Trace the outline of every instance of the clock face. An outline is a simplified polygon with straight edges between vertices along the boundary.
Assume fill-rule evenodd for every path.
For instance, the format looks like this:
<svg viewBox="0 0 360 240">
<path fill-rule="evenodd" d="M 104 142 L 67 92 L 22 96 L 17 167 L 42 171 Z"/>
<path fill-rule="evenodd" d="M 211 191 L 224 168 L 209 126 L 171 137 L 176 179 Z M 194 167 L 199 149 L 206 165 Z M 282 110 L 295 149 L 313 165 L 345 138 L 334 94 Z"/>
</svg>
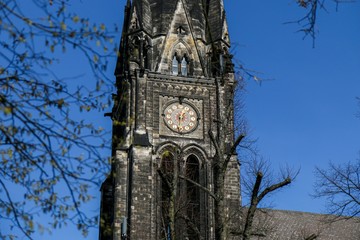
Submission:
<svg viewBox="0 0 360 240">
<path fill-rule="evenodd" d="M 180 133 L 187 133 L 193 131 L 198 125 L 198 115 L 194 108 L 189 105 L 185 103 L 179 104 L 181 103 L 173 103 L 171 104 L 165 108 L 164 113 L 164 120 L 167 127 L 173 131 Z"/>
</svg>

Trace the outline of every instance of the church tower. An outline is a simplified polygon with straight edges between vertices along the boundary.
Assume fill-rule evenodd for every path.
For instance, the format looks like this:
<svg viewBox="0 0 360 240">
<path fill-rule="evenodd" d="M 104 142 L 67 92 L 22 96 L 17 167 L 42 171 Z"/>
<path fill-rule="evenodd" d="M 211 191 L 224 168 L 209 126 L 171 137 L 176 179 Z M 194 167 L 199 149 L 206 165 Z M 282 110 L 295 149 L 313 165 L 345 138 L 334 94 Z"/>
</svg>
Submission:
<svg viewBox="0 0 360 240">
<path fill-rule="evenodd" d="M 229 52 L 230 42 L 224 8 L 222 0 L 128 0 L 125 9 L 125 15 L 117 65 L 115 70 L 117 93 L 113 95 L 114 105 L 111 115 L 113 123 L 112 160 L 112 170 L 102 187 L 101 218 L 99 240 L 118 240 L 122 239 L 149 240 L 171 239 L 172 230 L 178 240 L 188 239 L 195 240 L 215 239 L 214 199 L 210 194 L 214 187 L 214 169 L 217 153 L 209 132 L 222 137 L 225 148 L 234 142 L 233 109 L 233 96 L 235 85 L 233 66 Z M 228 216 L 240 209 L 239 165 L 234 154 L 226 170 L 225 187 L 225 203 Z M 230 113 L 226 119 L 221 119 L 225 112 Z M 219 123 L 226 121 L 226 126 L 220 127 Z M 221 136 L 218 131 L 225 131 Z"/>
</svg>

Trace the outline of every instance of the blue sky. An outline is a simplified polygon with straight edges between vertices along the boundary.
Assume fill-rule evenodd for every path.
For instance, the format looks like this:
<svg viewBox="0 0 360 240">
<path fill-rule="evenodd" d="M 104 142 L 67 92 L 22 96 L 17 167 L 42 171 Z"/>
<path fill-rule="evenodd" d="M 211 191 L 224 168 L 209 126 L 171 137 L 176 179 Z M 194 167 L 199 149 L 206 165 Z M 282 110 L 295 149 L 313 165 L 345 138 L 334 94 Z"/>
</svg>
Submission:
<svg viewBox="0 0 360 240">
<path fill-rule="evenodd" d="M 250 138 L 258 139 L 257 144 L 260 154 L 270 161 L 275 169 L 287 163 L 291 166 L 301 167 L 301 172 L 291 187 L 282 191 L 269 200 L 275 208 L 314 212 L 324 212 L 324 200 L 314 200 L 310 195 L 313 190 L 315 166 L 326 167 L 328 161 L 339 163 L 357 159 L 360 149 L 360 120 L 355 115 L 360 109 L 355 97 L 360 95 L 360 3 L 339 5 L 338 12 L 332 3 L 327 6 L 328 12 L 323 11 L 318 17 L 318 33 L 314 49 L 310 38 L 303 39 L 302 33 L 296 33 L 301 26 L 283 23 L 303 17 L 304 12 L 296 6 L 295 1 L 225 0 L 231 40 L 238 45 L 235 51 L 235 58 L 239 60 L 249 69 L 256 71 L 259 78 L 272 79 L 259 84 L 252 80 L 247 80 L 247 90 L 245 98 L 245 112 L 249 125 Z M 93 22 L 103 22 L 109 26 L 116 24 L 121 28 L 125 0 L 113 0 L 101 1 L 90 0 L 71 3 L 80 16 L 88 16 Z M 76 60 L 76 56 L 64 56 L 61 65 L 65 76 L 77 75 L 81 74 L 83 79 L 87 81 L 92 77 L 86 61 Z M 84 239 L 71 225 L 53 232 L 52 236 L 44 235 L 35 237 L 35 239 Z M 102 117 L 102 112 L 93 120 L 107 129 L 111 128 L 110 120 Z M 99 198 L 88 205 L 89 213 L 97 213 L 99 209 Z M 98 239 L 97 228 L 90 233 L 88 239 Z M 115 59 L 109 66 L 111 76 L 115 65 Z M 94 194 L 99 195 L 98 189 L 94 189 Z M 115 40 L 119 42 L 120 32 Z M 74 69 L 74 62 L 79 62 Z"/>
<path fill-rule="evenodd" d="M 360 143 L 359 139 L 360 129 L 360 119 L 354 117 L 360 109 L 355 97 L 360 95 L 360 7 L 359 3 L 341 5 L 337 11 L 333 4 L 327 5 L 328 13 L 322 11 L 318 18 L 318 33 L 314 49 L 310 38 L 303 39 L 302 33 L 296 33 L 300 26 L 295 24 L 285 25 L 286 22 L 300 18 L 302 13 L 292 1 L 253 1 L 225 1 L 232 40 L 240 44 L 236 57 L 242 61 L 246 67 L 262 73 L 261 77 L 275 80 L 265 82 L 260 86 L 253 81 L 247 83 L 246 106 L 246 116 L 249 123 L 251 137 L 258 139 L 257 145 L 260 152 L 276 168 L 287 163 L 291 166 L 301 167 L 301 172 L 292 186 L 275 195 L 271 200 L 275 208 L 303 211 L 321 212 L 325 210 L 323 200 L 316 200 L 309 196 L 313 191 L 315 166 L 326 167 L 329 160 L 339 164 L 359 158 Z"/>
</svg>

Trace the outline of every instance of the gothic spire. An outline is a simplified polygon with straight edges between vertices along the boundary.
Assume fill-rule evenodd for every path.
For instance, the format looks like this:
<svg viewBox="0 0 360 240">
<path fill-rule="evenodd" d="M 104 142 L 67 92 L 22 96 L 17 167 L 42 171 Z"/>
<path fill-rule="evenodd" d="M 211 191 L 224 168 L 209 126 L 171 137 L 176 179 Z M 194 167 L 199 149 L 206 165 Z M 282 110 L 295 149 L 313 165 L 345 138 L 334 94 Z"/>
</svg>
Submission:
<svg viewBox="0 0 360 240">
<path fill-rule="evenodd" d="M 225 13 L 223 0 L 207 0 L 207 19 L 209 28 L 208 31 L 208 41 L 211 42 L 215 42 L 223 39 L 224 35 L 227 30 L 227 25 L 225 17 Z"/>
<path fill-rule="evenodd" d="M 168 73 L 172 72 L 172 66 L 175 54 L 179 61 L 186 59 L 190 73 L 196 76 L 202 75 L 207 76 L 214 75 L 212 68 L 222 62 L 224 57 L 227 53 L 230 46 L 224 8 L 223 4 L 223 0 L 167 0 L 128 0 L 126 10 L 121 51 L 122 61 L 120 58 L 116 72 L 118 73 L 129 68 L 126 62 L 131 62 L 141 69 L 147 69 L 154 72 Z M 122 66 L 122 71 L 118 66 Z"/>
</svg>

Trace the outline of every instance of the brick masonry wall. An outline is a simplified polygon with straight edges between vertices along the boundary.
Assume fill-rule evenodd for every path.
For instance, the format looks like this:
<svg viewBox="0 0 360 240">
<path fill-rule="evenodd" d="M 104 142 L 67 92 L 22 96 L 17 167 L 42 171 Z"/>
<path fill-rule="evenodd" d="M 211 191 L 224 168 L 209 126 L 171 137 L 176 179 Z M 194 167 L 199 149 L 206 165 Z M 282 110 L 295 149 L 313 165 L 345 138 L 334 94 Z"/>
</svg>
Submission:
<svg viewBox="0 0 360 240">
<path fill-rule="evenodd" d="M 129 161 L 128 155 L 126 151 L 117 150 L 116 155 L 114 161 L 115 169 L 114 176 L 114 183 L 115 187 L 114 192 L 114 212 L 113 235 L 113 239 L 120 239 L 121 235 L 121 225 L 123 218 L 127 216 L 127 206 L 128 176 L 129 178 L 128 171 L 128 159 Z"/>
</svg>

